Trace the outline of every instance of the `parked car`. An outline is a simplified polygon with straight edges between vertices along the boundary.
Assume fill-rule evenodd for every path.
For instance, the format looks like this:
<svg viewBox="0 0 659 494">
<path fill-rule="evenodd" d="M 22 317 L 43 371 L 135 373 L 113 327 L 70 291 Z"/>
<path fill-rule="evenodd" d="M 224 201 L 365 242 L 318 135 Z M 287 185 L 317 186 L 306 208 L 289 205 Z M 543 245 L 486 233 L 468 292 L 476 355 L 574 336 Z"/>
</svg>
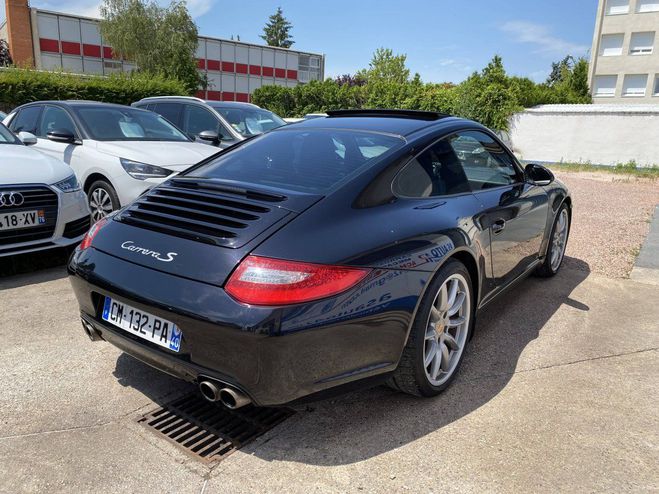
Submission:
<svg viewBox="0 0 659 494">
<path fill-rule="evenodd" d="M 103 339 L 157 368 L 197 384 L 205 397 L 233 408 L 252 402 L 258 405 L 278 405 L 346 386 L 367 386 L 381 381 L 413 395 L 435 396 L 455 378 L 473 329 L 475 313 L 510 286 L 530 273 L 551 277 L 559 270 L 564 256 L 571 218 L 571 199 L 566 187 L 541 165 L 522 166 L 490 130 L 472 121 L 425 112 L 346 109 L 257 136 L 173 177 L 112 217 L 95 224 L 67 266 L 82 314 L 83 328 L 93 340 Z"/>
<path fill-rule="evenodd" d="M 218 151 L 195 142 L 159 115 L 147 111 L 120 105 L 83 101 L 47 101 L 22 105 L 5 118 L 4 123 L 14 132 L 26 131 L 36 135 L 38 142 L 34 147 L 40 151 L 65 162 L 71 166 L 88 196 L 90 208 L 95 221 L 129 203 L 145 191 L 164 180 L 168 176 L 185 169 Z"/>
<path fill-rule="evenodd" d="M 7 129 L 4 125 L 0 124 L 0 213 L 0 257 L 60 247 L 72 246 L 79 242 L 90 227 L 90 214 L 87 204 L 87 200 L 71 168 L 61 161 L 43 154 L 26 146 L 36 143 L 36 137 L 27 133 L 21 133 L 22 141 Z"/>
<path fill-rule="evenodd" d="M 151 110 L 161 115 L 193 138 L 197 138 L 207 143 L 224 148 L 250 137 L 286 124 L 286 122 L 275 114 L 250 103 L 233 102 L 207 101 L 196 97 L 164 96 L 145 98 L 131 105 L 136 107 Z"/>
</svg>

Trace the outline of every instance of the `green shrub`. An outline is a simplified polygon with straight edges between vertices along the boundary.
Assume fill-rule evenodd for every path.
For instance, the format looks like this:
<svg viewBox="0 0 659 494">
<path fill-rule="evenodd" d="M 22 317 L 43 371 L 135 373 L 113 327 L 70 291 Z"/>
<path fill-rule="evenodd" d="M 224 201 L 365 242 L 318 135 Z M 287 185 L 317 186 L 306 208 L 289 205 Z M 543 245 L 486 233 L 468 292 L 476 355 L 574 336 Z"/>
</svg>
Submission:
<svg viewBox="0 0 659 494">
<path fill-rule="evenodd" d="M 129 104 L 144 97 L 163 95 L 188 95 L 185 85 L 177 80 L 167 79 L 161 77 L 137 73 L 129 74 L 120 73 L 107 76 L 86 76 L 76 75 L 64 72 L 55 72 L 9 68 L 0 70 L 0 102 L 5 106 L 16 106 L 33 101 L 77 99 L 116 103 L 121 104 Z"/>
</svg>

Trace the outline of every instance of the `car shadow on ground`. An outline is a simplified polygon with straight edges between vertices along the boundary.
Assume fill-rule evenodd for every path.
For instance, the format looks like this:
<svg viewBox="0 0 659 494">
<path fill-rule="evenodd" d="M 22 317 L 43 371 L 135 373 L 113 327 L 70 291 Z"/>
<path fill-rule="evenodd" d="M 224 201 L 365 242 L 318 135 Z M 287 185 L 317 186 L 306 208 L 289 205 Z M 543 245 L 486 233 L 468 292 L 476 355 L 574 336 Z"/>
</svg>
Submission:
<svg viewBox="0 0 659 494">
<path fill-rule="evenodd" d="M 319 465 L 351 464 L 385 453 L 445 427 L 485 405 L 502 391 L 515 373 L 520 355 L 531 341 L 537 338 L 543 327 L 564 303 L 580 311 L 589 311 L 589 306 L 570 297 L 573 290 L 587 278 L 590 272 L 587 262 L 572 258 L 565 258 L 568 267 L 551 279 L 528 278 L 491 304 L 478 315 L 476 330 L 459 374 L 453 384 L 440 396 L 430 399 L 422 399 L 395 392 L 385 387 L 377 387 L 298 407 L 298 417 L 277 427 L 266 440 L 245 446 L 243 451 L 268 461 L 277 460 Z M 126 385 L 133 386 L 161 405 L 163 382 L 176 381 L 167 375 L 146 371 L 149 377 L 144 379 L 146 365 L 124 354 L 118 359 L 115 375 Z M 189 384 L 180 390 L 193 389 Z"/>
<path fill-rule="evenodd" d="M 72 250 L 71 248 L 58 248 L 49 250 L 31 253 L 0 257 L 0 289 L 11 288 L 16 288 L 37 283 L 52 281 L 67 276 L 65 267 Z"/>
</svg>

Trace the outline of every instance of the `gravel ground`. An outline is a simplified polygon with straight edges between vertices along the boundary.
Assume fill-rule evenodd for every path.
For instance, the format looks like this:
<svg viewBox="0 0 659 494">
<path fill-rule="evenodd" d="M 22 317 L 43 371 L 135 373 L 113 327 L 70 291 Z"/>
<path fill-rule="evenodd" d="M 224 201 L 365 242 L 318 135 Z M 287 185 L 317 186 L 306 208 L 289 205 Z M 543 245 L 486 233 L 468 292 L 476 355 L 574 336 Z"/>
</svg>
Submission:
<svg viewBox="0 0 659 494">
<path fill-rule="evenodd" d="M 628 277 L 641 246 L 649 230 L 651 215 L 655 205 L 659 204 L 659 181 L 650 179 L 608 173 L 576 172 L 556 171 L 555 175 L 570 188 L 573 201 L 573 221 L 566 253 L 565 263 L 572 268 L 586 268 L 578 259 L 587 263 L 591 272 L 614 278 Z"/>
</svg>

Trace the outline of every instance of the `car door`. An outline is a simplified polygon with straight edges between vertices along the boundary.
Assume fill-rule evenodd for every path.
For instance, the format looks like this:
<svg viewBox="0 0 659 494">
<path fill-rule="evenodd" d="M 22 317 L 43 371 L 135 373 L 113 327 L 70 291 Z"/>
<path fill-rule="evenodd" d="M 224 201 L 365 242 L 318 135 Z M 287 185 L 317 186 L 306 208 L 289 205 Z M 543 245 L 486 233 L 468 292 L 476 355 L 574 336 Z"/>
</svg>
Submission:
<svg viewBox="0 0 659 494">
<path fill-rule="evenodd" d="M 35 147 L 42 152 L 65 162 L 71 166 L 74 154 L 80 146 L 81 141 L 81 137 L 80 133 L 68 112 L 64 109 L 60 107 L 51 105 L 44 105 L 36 130 L 36 134 L 38 141 Z M 77 143 L 67 142 L 56 142 L 48 138 L 48 132 L 55 130 L 64 130 L 69 132 L 74 135 Z"/>
<path fill-rule="evenodd" d="M 479 219 L 482 228 L 490 229 L 490 248 L 494 283 L 500 287 L 512 281 L 526 270 L 538 257 L 548 215 L 548 196 L 543 188 L 525 182 L 523 172 L 512 155 L 492 137 L 484 132 L 471 130 L 456 133 L 449 141 L 464 171 L 474 196 L 480 201 L 484 209 Z"/>
</svg>

